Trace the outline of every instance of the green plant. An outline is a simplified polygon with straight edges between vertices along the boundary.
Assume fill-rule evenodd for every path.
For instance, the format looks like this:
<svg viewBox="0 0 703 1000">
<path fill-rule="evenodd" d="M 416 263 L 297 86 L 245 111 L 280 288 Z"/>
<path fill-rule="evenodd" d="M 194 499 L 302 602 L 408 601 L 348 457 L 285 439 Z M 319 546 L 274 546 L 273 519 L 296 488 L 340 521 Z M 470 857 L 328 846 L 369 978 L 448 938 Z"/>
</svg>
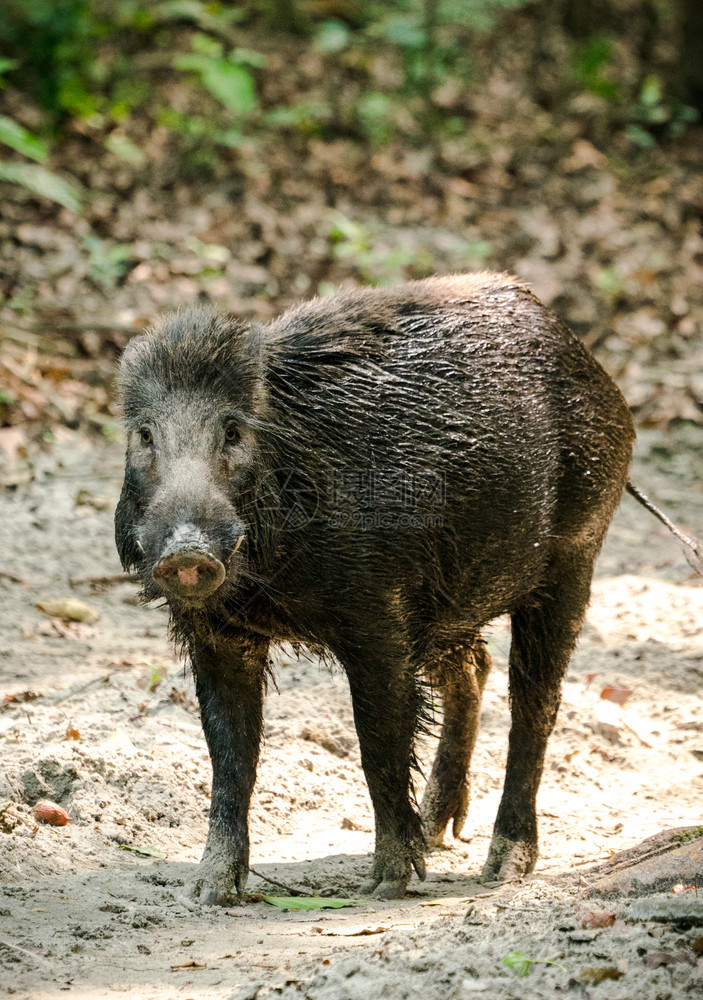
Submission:
<svg viewBox="0 0 703 1000">
<path fill-rule="evenodd" d="M 132 254 L 132 247 L 128 244 L 112 244 L 96 236 L 92 235 L 84 238 L 84 246 L 88 254 L 89 274 L 92 281 L 104 288 L 115 287 L 128 268 L 128 261 Z"/>
<path fill-rule="evenodd" d="M 633 144 L 643 148 L 649 148 L 656 142 L 654 133 L 660 132 L 665 138 L 675 138 L 682 134 L 688 125 L 698 120 L 699 115 L 695 108 L 682 103 L 665 95 L 660 77 L 651 73 L 642 82 L 637 101 L 631 110 L 631 120 L 626 127 L 625 131 L 628 138 Z"/>
<path fill-rule="evenodd" d="M 553 960 L 539 959 L 531 959 L 518 950 L 505 956 L 503 960 L 503 965 L 514 970 L 519 977 L 529 977 L 531 966 L 535 964 L 553 965 L 563 970 L 564 968 L 561 964 Z"/>
<path fill-rule="evenodd" d="M 617 102 L 621 97 L 621 86 L 612 79 L 613 57 L 613 47 L 610 39 L 602 35 L 595 35 L 584 44 L 577 48 L 575 59 L 575 75 L 582 86 L 587 90 L 611 102 Z"/>
<path fill-rule="evenodd" d="M 23 161 L 0 161 L 0 179 L 15 184 L 58 203 L 76 212 L 80 209 L 80 197 L 78 189 L 72 184 L 38 164 L 44 163 L 48 156 L 48 149 L 46 143 L 31 133 L 13 119 L 0 114 L 0 142 L 34 162 L 30 163 Z M 16 60 L 0 59 L 0 89 L 4 84 L 2 73 L 12 69 L 16 64 Z"/>
<path fill-rule="evenodd" d="M 351 261 L 363 282 L 372 285 L 394 284 L 409 278 L 427 276 L 437 269 L 437 252 L 425 243 L 419 244 L 412 233 L 390 240 L 384 233 L 370 225 L 356 222 L 339 213 L 334 216 L 328 234 L 334 259 Z M 467 241 L 442 235 L 444 245 L 442 255 L 449 258 L 452 267 L 457 269 L 482 263 L 490 255 L 491 245 L 486 241 Z M 332 289 L 326 284 L 318 290 L 322 294 Z"/>
<path fill-rule="evenodd" d="M 265 56 L 250 50 L 235 48 L 225 57 L 222 43 L 203 34 L 195 34 L 192 39 L 193 53 L 175 56 L 174 65 L 179 69 L 194 72 L 209 92 L 230 111 L 242 118 L 249 114 L 257 105 L 255 85 L 250 67 L 265 67 Z"/>
<path fill-rule="evenodd" d="M 96 42 L 108 31 L 108 25 L 97 16 L 97 5 L 89 0 L 5 0 L 3 14 L 0 20 L 0 42 L 9 54 L 17 57 L 17 65 L 13 71 L 15 83 L 27 89 L 55 118 L 65 114 L 86 117 L 96 111 L 96 102 L 92 92 L 96 68 Z"/>
<path fill-rule="evenodd" d="M 465 46 L 458 35 L 458 29 L 486 31 L 493 27 L 497 19 L 504 11 L 523 6 L 529 0 L 395 0 L 391 3 L 375 5 L 371 8 L 375 16 L 366 33 L 372 38 L 380 38 L 396 46 L 402 55 L 406 86 L 427 96 L 450 68 L 469 69 L 470 65 Z"/>
</svg>

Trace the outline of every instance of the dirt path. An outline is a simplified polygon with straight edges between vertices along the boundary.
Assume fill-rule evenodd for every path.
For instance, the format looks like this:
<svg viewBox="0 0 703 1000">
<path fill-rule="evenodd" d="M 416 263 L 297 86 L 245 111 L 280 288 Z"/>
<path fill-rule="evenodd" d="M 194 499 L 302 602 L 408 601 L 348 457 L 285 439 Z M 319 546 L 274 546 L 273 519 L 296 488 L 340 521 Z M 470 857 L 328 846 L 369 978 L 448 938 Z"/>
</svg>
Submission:
<svg viewBox="0 0 703 1000">
<path fill-rule="evenodd" d="M 597 905 L 581 898 L 595 863 L 663 828 L 699 822 L 703 784 L 703 703 L 699 694 L 703 665 L 703 591 L 665 530 L 626 497 L 600 561 L 588 623 L 569 672 L 540 796 L 542 854 L 536 872 L 521 883 L 490 889 L 477 883 L 500 793 L 508 727 L 505 623 L 496 623 L 489 640 L 496 668 L 488 686 L 475 760 L 469 843 L 451 841 L 428 859 L 429 878 L 400 903 L 357 901 L 347 909 L 287 913 L 260 901 L 228 910 L 193 907 L 180 895 L 205 842 L 210 769 L 190 682 L 165 639 L 165 612 L 138 607 L 133 583 L 112 584 L 101 592 L 68 579 L 119 573 L 111 535 L 111 512 L 119 490 L 121 450 L 69 437 L 33 460 L 35 482 L 0 498 L 1 578 L 0 694 L 14 695 L 0 711 L 1 756 L 0 813 L 0 991 L 37 1000 L 63 996 L 148 998 L 307 997 L 316 1000 L 380 997 L 551 997 L 677 997 L 703 994 L 703 982 L 691 951 L 697 927 L 635 920 L 625 901 Z M 373 841 L 370 802 L 363 782 L 345 677 L 283 651 L 267 704 L 266 739 L 252 811 L 252 865 L 264 875 L 318 895 L 353 896 L 369 864 Z M 703 443 L 696 429 L 666 436 L 653 432 L 641 436 L 634 477 L 675 519 L 703 531 Z M 101 614 L 97 623 L 64 625 L 38 612 L 34 604 L 68 596 L 83 598 Z M 44 796 L 60 801 L 73 819 L 65 828 L 35 827 L 30 806 Z M 582 912 L 608 904 L 623 918 L 607 929 L 582 929 Z M 513 951 L 560 965 L 533 964 L 523 979 L 502 960 Z M 633 691 L 624 710 L 598 696 L 607 685 Z M 255 893 L 282 892 L 252 874 L 248 887 Z M 588 968 L 610 968 L 612 977 L 599 987 Z M 657 967 L 656 953 L 689 956 Z"/>
</svg>

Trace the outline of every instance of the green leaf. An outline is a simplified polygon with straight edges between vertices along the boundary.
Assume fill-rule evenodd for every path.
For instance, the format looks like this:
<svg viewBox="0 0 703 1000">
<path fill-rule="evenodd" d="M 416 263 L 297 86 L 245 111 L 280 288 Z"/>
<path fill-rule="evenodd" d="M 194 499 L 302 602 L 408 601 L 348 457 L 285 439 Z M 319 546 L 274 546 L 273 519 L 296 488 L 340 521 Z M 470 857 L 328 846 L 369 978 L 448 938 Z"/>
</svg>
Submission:
<svg viewBox="0 0 703 1000">
<path fill-rule="evenodd" d="M 223 51 L 223 47 L 221 42 L 212 38 L 208 35 L 202 33 L 198 33 L 192 37 L 191 44 L 194 52 L 208 57 L 214 59 L 222 57 Z"/>
<path fill-rule="evenodd" d="M 285 897 L 263 896 L 264 900 L 271 905 L 275 906 L 282 909 L 297 910 L 315 910 L 329 908 L 333 909 L 346 907 L 354 905 L 357 900 L 345 899 L 329 897 Z"/>
<path fill-rule="evenodd" d="M 15 68 L 19 65 L 19 61 L 11 58 L 0 57 L 0 74 L 7 72 Z"/>
<path fill-rule="evenodd" d="M 160 859 L 165 859 L 165 852 L 157 848 L 153 848 L 148 846 L 142 847 L 136 847 L 134 846 L 121 844 L 118 848 L 141 856 L 152 857 Z"/>
<path fill-rule="evenodd" d="M 540 959 L 531 959 L 523 953 L 519 951 L 515 951 L 505 956 L 503 960 L 503 965 L 514 970 L 519 977 L 528 977 L 530 974 L 530 968 L 532 964 L 536 964 L 551 965 L 564 970 L 564 966 L 557 962 L 552 960 Z"/>
<path fill-rule="evenodd" d="M 179 69 L 189 70 L 199 73 L 203 84 L 219 101 L 236 114 L 246 114 L 256 107 L 257 102 L 253 78 L 248 70 L 242 65 L 231 61 L 231 58 L 215 57 L 205 54 L 194 53 L 177 56 L 173 64 Z"/>
<path fill-rule="evenodd" d="M 253 79 L 248 71 L 242 66 L 232 63 L 226 59 L 218 59 L 213 61 L 202 73 L 202 81 L 209 91 L 229 109 L 239 114 L 245 114 L 253 110 L 257 103 Z"/>
<path fill-rule="evenodd" d="M 523 977 L 529 976 L 529 969 L 532 961 L 520 951 L 516 951 L 508 954 L 504 957 L 503 962 L 504 966 L 512 969 L 517 972 L 518 976 Z"/>
<path fill-rule="evenodd" d="M 106 138 L 105 143 L 106 148 L 124 161 L 137 166 L 142 166 L 146 158 L 144 152 L 126 136 L 113 133 Z"/>
<path fill-rule="evenodd" d="M 23 155 L 40 162 L 44 162 L 48 154 L 46 145 L 12 119 L 0 114 L 0 142 L 4 143 Z"/>
<path fill-rule="evenodd" d="M 334 53 L 342 51 L 349 43 L 351 34 L 351 30 L 348 25 L 340 21 L 334 20 L 325 21 L 320 27 L 315 38 L 315 48 L 319 51 L 325 53 Z"/>
<path fill-rule="evenodd" d="M 257 51 L 246 48 L 236 47 L 230 54 L 228 58 L 231 62 L 243 65 L 247 65 L 258 68 L 265 68 L 267 64 L 267 59 L 265 55 Z"/>
<path fill-rule="evenodd" d="M 21 163 L 0 163 L 0 179 L 17 184 L 39 195 L 55 202 L 75 212 L 80 212 L 80 189 L 73 183 L 67 181 L 55 174 L 35 164 Z"/>
</svg>

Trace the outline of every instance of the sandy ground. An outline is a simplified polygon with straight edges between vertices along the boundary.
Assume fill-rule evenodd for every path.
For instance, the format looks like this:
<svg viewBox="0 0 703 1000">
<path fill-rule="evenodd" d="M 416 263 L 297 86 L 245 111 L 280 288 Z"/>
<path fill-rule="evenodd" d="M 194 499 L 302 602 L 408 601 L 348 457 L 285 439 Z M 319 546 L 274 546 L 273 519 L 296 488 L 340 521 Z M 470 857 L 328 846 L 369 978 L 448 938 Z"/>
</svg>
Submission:
<svg viewBox="0 0 703 1000">
<path fill-rule="evenodd" d="M 604 858 L 664 828 L 699 823 L 703 788 L 703 587 L 684 562 L 673 539 L 630 498 L 625 497 L 599 563 L 588 622 L 569 671 L 540 794 L 541 858 L 533 876 L 495 889 L 478 883 L 500 794 L 509 728 L 506 662 L 510 635 L 504 622 L 496 623 L 489 639 L 495 667 L 487 688 L 476 755 L 467 842 L 452 841 L 429 857 L 427 882 L 412 881 L 408 899 L 395 903 L 354 899 L 373 847 L 371 806 L 362 775 L 345 676 L 282 650 L 267 704 L 265 743 L 251 815 L 252 865 L 261 874 L 317 895 L 351 898 L 350 907 L 309 913 L 278 910 L 258 897 L 241 907 L 208 909 L 184 901 L 183 888 L 200 855 L 206 835 L 210 770 L 191 682 L 165 639 L 165 612 L 138 606 L 135 584 L 125 582 L 100 589 L 74 580 L 120 571 L 112 540 L 112 513 L 120 486 L 121 446 L 96 445 L 64 431 L 64 438 L 31 462 L 34 480 L 0 496 L 1 570 L 0 694 L 11 695 L 0 710 L 0 993 L 44 1000 L 57 997 L 200 998 L 416 998 L 649 997 L 703 996 L 703 975 L 691 946 L 701 932 L 694 923 L 638 919 L 628 898 L 596 903 L 583 897 Z M 703 532 L 703 441 L 697 428 L 665 435 L 652 431 L 641 436 L 633 478 L 679 522 Z M 40 613 L 35 604 L 72 595 L 88 602 L 101 616 L 93 625 L 63 623 Z M 72 819 L 64 828 L 35 825 L 30 808 L 41 797 L 60 802 Z M 584 913 L 608 905 L 619 918 L 610 928 L 582 928 Z M 599 696 L 605 686 L 632 690 L 624 710 Z M 503 960 L 517 950 L 534 961 L 523 978 Z M 250 892 L 285 894 L 252 873 Z M 611 971 L 599 986 L 597 969 Z"/>
</svg>

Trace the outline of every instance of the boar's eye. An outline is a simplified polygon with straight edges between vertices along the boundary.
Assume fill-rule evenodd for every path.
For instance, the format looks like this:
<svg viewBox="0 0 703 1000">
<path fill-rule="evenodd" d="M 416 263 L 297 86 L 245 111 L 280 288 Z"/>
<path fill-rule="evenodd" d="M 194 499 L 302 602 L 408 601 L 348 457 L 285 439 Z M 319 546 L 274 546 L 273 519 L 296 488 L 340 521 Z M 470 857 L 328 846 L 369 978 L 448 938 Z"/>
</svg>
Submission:
<svg viewBox="0 0 703 1000">
<path fill-rule="evenodd" d="M 234 421 L 230 421 L 225 426 L 225 442 L 228 444 L 234 444 L 238 442 L 240 438 L 240 434 L 238 426 Z"/>
<path fill-rule="evenodd" d="M 139 432 L 140 436 L 141 443 L 145 446 L 153 444 L 153 435 L 151 431 L 148 427 L 141 427 Z"/>
</svg>

